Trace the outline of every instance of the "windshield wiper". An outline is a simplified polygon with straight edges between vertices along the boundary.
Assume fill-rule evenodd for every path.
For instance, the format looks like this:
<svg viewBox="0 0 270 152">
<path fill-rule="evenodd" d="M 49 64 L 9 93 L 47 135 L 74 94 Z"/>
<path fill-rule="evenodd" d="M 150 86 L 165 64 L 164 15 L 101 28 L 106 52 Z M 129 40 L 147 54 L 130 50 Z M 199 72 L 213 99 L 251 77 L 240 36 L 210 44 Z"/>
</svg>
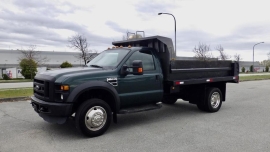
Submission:
<svg viewBox="0 0 270 152">
<path fill-rule="evenodd" d="M 103 68 L 102 66 L 96 65 L 89 65 L 92 67 Z"/>
</svg>

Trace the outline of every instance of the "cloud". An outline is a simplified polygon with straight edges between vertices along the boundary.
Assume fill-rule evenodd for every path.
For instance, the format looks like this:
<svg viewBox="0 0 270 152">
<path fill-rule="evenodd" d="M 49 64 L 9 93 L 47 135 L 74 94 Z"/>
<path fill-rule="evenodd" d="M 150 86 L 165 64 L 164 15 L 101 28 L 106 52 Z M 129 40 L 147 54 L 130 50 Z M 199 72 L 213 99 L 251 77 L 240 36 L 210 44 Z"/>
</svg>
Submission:
<svg viewBox="0 0 270 152">
<path fill-rule="evenodd" d="M 66 4 L 60 3 L 64 6 L 70 6 L 65 10 L 59 8 L 51 3 L 40 1 L 36 1 L 32 0 L 25 2 L 19 0 L 14 1 L 15 6 L 22 10 L 21 12 L 16 12 L 6 9 L 0 10 L 0 32 L 2 33 L 0 37 L 2 45 L 8 43 L 14 43 L 14 45 L 27 45 L 31 44 L 39 46 L 46 45 L 57 46 L 57 47 L 61 46 L 63 47 L 67 46 L 67 38 L 69 37 L 64 37 L 55 32 L 61 30 L 68 30 L 74 33 L 78 33 L 84 35 L 91 42 L 92 46 L 94 45 L 107 44 L 112 41 L 108 38 L 104 37 L 93 34 L 88 31 L 87 26 L 82 25 L 75 22 L 69 21 L 61 20 L 57 18 L 60 14 L 72 13 L 72 5 L 66 2 L 64 3 Z"/>
<path fill-rule="evenodd" d="M 270 29 L 268 25 L 246 25 L 238 28 L 234 30 L 231 34 L 224 36 L 218 36 L 205 32 L 197 30 L 185 30 L 177 32 L 177 47 L 186 50 L 192 50 L 196 44 L 197 45 L 200 42 L 205 43 L 211 45 L 213 51 L 217 45 L 222 45 L 226 51 L 226 49 L 233 50 L 251 50 L 253 49 L 253 45 L 259 42 L 264 41 L 268 41 L 262 39 L 262 36 L 267 34 Z M 261 51 L 265 51 L 269 50 L 269 45 L 270 44 L 266 43 L 265 44 L 261 44 L 259 47 Z M 261 37 L 261 41 L 256 40 Z M 174 38 L 173 41 L 174 43 Z"/>
<path fill-rule="evenodd" d="M 233 31 L 230 35 L 216 38 L 216 42 L 223 43 L 224 46 L 229 49 L 242 50 L 252 50 L 254 45 L 259 42 L 266 41 L 266 42 L 265 44 L 261 44 L 259 47 L 261 51 L 265 51 L 269 50 L 270 44 L 268 43 L 267 42 L 268 39 L 266 39 L 264 38 L 268 36 L 268 31 L 270 31 L 269 25 L 259 25 L 253 24 L 255 25 L 245 25 L 240 27 Z"/>
<path fill-rule="evenodd" d="M 171 12 L 169 11 L 176 8 L 176 3 L 172 1 L 157 1 L 149 0 L 147 1 L 138 1 L 136 5 L 135 3 L 135 9 L 138 13 L 143 19 L 149 19 L 150 16 L 156 16 L 158 13 L 163 12 Z"/>
<path fill-rule="evenodd" d="M 31 13 L 38 13 L 47 16 L 56 16 L 60 14 L 74 13 L 75 11 L 81 9 L 77 7 L 68 2 L 58 2 L 50 3 L 44 0 L 45 1 L 31 0 L 24 1 L 20 0 L 15 0 L 13 4 L 19 8 L 24 10 L 24 12 Z M 60 6 L 62 7 L 59 7 Z"/>
<path fill-rule="evenodd" d="M 128 30 L 121 27 L 121 26 L 116 23 L 112 21 L 107 21 L 105 24 L 115 31 L 120 33 L 124 33 Z"/>
<path fill-rule="evenodd" d="M 123 9 L 113 7 L 113 4 L 122 4 L 126 1 L 114 1 L 107 8 L 103 6 L 105 1 L 85 2 L 83 0 L 80 2 L 55 1 L 45 0 L 41 1 L 37 0 L 29 0 L 25 1 L 19 0 L 13 0 L 4 5 L 0 6 L 0 47 L 17 46 L 24 46 L 32 44 L 39 46 L 47 46 L 43 48 L 53 48 L 57 47 L 65 49 L 68 44 L 67 38 L 76 33 L 84 35 L 88 40 L 91 47 L 100 48 L 108 47 L 113 40 L 120 40 L 127 30 L 131 32 L 136 32 L 136 30 L 144 30 L 147 36 L 159 35 L 169 37 L 174 41 L 174 32 L 172 18 L 166 17 L 162 20 L 158 17 L 157 13 L 162 12 L 172 13 L 177 17 L 177 50 L 186 53 L 190 53 L 194 47 L 200 42 L 211 45 L 213 51 L 218 44 L 223 46 L 225 50 L 240 51 L 238 52 L 252 51 L 253 45 L 264 40 L 266 42 L 255 47 L 256 52 L 263 54 L 269 52 L 270 44 L 269 39 L 270 23 L 264 18 L 260 19 L 263 15 L 257 14 L 255 19 L 246 10 L 241 10 L 241 14 L 245 14 L 245 18 L 238 19 L 242 16 L 233 11 L 223 13 L 217 12 L 213 15 L 219 16 L 219 18 L 210 18 L 213 13 L 212 8 L 217 8 L 215 3 L 208 8 L 205 2 L 202 2 L 204 11 L 198 11 L 194 4 L 200 4 L 197 0 L 180 1 L 172 0 L 168 1 L 163 0 L 135 1 L 126 2 Z M 257 9 L 253 14 L 261 11 Z M 229 15 L 235 13 L 237 17 Z M 200 5 L 195 5 L 200 8 Z M 242 24 L 242 19 L 245 20 Z M 267 9 L 262 10 L 267 11 Z"/>
<path fill-rule="evenodd" d="M 5 21 L 10 21 L 14 23 L 22 24 L 26 24 L 32 26 L 39 26 L 48 28 L 59 29 L 66 29 L 74 31 L 74 30 L 78 30 L 81 32 L 85 30 L 85 27 L 82 26 L 72 22 L 67 21 L 63 21 L 55 18 L 44 16 L 39 16 L 35 14 L 31 14 L 21 13 L 20 14 L 5 10 L 4 12 L 0 14 L 0 19 L 4 20 Z"/>
<path fill-rule="evenodd" d="M 178 30 L 176 34 L 177 34 L 177 51 L 181 52 L 181 56 L 185 56 L 185 54 L 192 52 L 193 48 L 201 42 L 210 45 L 212 51 L 215 52 L 216 45 L 221 45 L 232 57 L 236 52 L 243 54 L 249 51 L 248 53 L 252 53 L 253 45 L 258 43 L 257 39 L 267 34 L 270 29 L 268 25 L 261 25 L 251 24 L 249 25 L 244 25 L 239 27 L 234 30 L 229 34 L 222 36 L 217 35 L 209 33 L 205 31 L 199 30 L 195 28 L 193 29 L 191 28 L 183 30 Z M 174 44 L 174 29 L 172 28 L 171 32 L 162 33 L 154 28 L 149 29 L 145 29 L 146 35 L 148 36 L 159 35 L 163 36 L 170 37 Z M 261 44 L 255 48 L 258 54 L 264 54 L 269 51 L 270 44 L 264 43 L 266 44 Z M 106 24 L 115 31 L 123 33 L 126 30 L 116 23 L 111 21 L 106 22 Z"/>
</svg>

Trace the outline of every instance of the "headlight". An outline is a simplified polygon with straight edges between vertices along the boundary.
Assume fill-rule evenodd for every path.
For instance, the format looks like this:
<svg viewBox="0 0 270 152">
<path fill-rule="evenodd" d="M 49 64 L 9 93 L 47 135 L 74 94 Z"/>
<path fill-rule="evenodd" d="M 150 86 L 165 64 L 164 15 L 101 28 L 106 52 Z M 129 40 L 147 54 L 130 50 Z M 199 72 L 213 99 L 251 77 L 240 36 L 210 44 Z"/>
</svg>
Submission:
<svg viewBox="0 0 270 152">
<path fill-rule="evenodd" d="M 69 89 L 69 86 L 67 85 L 61 85 L 61 90 L 66 91 L 70 90 Z"/>
</svg>

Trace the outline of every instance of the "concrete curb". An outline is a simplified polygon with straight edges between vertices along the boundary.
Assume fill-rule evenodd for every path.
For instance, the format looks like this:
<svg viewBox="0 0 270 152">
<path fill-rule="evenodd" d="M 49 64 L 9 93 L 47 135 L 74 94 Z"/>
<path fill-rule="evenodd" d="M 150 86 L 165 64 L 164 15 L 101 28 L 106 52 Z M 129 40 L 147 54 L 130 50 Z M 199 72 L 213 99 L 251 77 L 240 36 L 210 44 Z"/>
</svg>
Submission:
<svg viewBox="0 0 270 152">
<path fill-rule="evenodd" d="M 2 102 L 6 102 L 19 101 L 26 100 L 30 100 L 30 97 L 26 96 L 22 97 L 18 97 L 12 98 L 0 98 L 0 104 Z"/>
</svg>

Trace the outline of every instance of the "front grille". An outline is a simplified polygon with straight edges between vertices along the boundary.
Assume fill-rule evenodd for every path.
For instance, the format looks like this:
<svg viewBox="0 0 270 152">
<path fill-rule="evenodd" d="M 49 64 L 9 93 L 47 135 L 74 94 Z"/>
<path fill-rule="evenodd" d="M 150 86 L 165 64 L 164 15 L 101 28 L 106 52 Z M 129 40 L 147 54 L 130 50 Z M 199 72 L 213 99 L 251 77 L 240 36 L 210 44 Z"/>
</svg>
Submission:
<svg viewBox="0 0 270 152">
<path fill-rule="evenodd" d="M 34 90 L 34 94 L 37 98 L 48 101 L 50 98 L 50 94 L 49 89 L 50 85 L 48 81 L 41 80 L 35 79 L 34 80 L 34 87 L 33 85 Z"/>
</svg>

